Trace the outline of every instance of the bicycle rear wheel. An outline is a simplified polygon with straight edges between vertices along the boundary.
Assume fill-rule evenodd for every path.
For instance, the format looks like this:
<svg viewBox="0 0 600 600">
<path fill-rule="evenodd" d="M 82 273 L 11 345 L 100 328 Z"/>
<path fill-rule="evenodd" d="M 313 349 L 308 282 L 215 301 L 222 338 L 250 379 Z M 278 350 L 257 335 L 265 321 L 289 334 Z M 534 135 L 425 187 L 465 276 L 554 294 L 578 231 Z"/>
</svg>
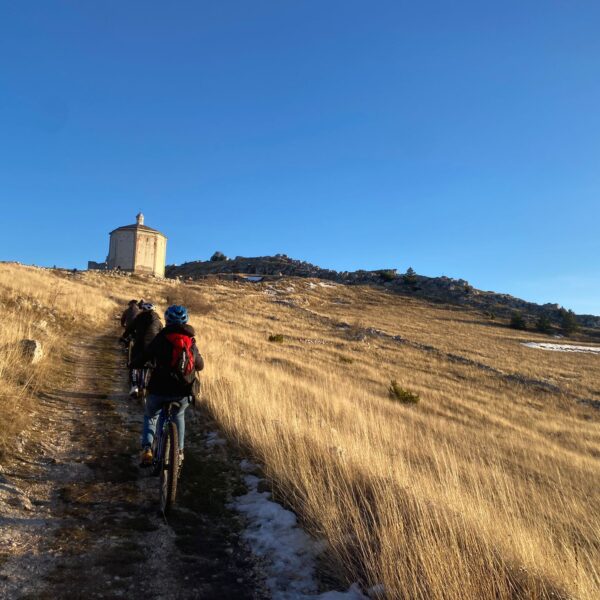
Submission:
<svg viewBox="0 0 600 600">
<path fill-rule="evenodd" d="M 179 466 L 179 451 L 178 434 L 175 422 L 168 422 L 163 433 L 164 439 L 162 445 L 162 452 L 160 470 L 160 509 L 165 515 L 174 504 L 176 498 L 177 482 L 177 477 Z"/>
<path fill-rule="evenodd" d="M 141 399 L 144 410 L 146 405 L 148 393 L 147 386 L 148 386 L 150 370 L 146 367 L 140 370 L 140 382 L 139 391 L 140 389 L 139 395 Z"/>
</svg>

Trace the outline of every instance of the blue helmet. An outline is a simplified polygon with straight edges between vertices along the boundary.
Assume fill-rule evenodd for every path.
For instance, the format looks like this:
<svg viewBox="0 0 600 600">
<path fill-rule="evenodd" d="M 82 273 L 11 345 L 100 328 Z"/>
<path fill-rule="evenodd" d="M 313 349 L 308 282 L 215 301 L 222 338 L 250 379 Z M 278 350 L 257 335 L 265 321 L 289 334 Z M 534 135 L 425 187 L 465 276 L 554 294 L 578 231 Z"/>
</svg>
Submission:
<svg viewBox="0 0 600 600">
<path fill-rule="evenodd" d="M 182 325 L 188 323 L 188 314 L 187 310 L 184 306 L 178 305 L 171 305 L 165 312 L 165 319 L 167 324 L 177 324 Z"/>
</svg>

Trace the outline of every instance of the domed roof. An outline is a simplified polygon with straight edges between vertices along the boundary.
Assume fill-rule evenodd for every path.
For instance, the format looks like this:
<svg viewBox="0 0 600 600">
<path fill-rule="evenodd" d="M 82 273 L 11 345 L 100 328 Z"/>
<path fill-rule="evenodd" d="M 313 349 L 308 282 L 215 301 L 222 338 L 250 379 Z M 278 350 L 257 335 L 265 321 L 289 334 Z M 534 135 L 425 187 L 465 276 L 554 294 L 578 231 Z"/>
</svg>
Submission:
<svg viewBox="0 0 600 600">
<path fill-rule="evenodd" d="M 110 236 L 111 235 L 116 232 L 121 231 L 141 231 L 150 233 L 154 233 L 162 236 L 163 237 L 167 237 L 159 231 L 148 226 L 144 225 L 144 215 L 140 212 L 136 217 L 136 223 L 134 224 L 122 226 L 115 229 L 110 232 Z"/>
</svg>

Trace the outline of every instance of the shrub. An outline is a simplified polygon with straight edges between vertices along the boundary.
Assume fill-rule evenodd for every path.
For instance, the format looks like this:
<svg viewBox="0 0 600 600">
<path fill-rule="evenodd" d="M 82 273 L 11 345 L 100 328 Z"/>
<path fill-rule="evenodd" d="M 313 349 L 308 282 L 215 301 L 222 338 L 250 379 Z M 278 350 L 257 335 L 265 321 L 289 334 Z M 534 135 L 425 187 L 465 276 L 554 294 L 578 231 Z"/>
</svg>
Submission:
<svg viewBox="0 0 600 600">
<path fill-rule="evenodd" d="M 395 269 L 386 269 L 378 272 L 379 275 L 384 282 L 388 282 L 392 281 L 397 278 L 397 273 Z"/>
<path fill-rule="evenodd" d="M 354 361 L 355 360 L 351 358 L 343 355 L 339 355 L 339 361 L 342 363 L 348 364 L 352 364 Z"/>
<path fill-rule="evenodd" d="M 564 333 L 568 335 L 574 333 L 579 327 L 575 314 L 572 310 L 560 309 L 561 327 Z"/>
<path fill-rule="evenodd" d="M 418 394 L 412 392 L 401 387 L 396 380 L 391 380 L 389 388 L 388 387 L 389 396 L 392 400 L 407 404 L 414 404 L 418 403 L 420 399 Z"/>
<path fill-rule="evenodd" d="M 519 311 L 512 312 L 510 323 L 510 327 L 514 329 L 522 330 L 526 330 L 527 328 L 526 322 L 523 316 Z"/>
<path fill-rule="evenodd" d="M 218 251 L 217 251 L 211 256 L 210 260 L 211 262 L 224 261 L 228 260 L 227 256 L 225 256 L 222 252 Z"/>
<path fill-rule="evenodd" d="M 542 314 L 537 320 L 535 326 L 536 330 L 543 333 L 548 333 L 552 330 L 551 320 L 547 314 Z"/>
<path fill-rule="evenodd" d="M 285 337 L 281 334 L 273 334 L 269 335 L 268 340 L 269 342 L 278 343 L 283 343 L 285 339 Z"/>
</svg>

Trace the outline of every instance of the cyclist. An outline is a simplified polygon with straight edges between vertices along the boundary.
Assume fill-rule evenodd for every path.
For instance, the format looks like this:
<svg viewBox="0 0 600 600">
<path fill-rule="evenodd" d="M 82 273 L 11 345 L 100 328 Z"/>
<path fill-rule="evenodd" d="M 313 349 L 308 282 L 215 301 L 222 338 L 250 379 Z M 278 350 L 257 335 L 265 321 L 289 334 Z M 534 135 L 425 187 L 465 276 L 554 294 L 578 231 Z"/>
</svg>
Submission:
<svg viewBox="0 0 600 600">
<path fill-rule="evenodd" d="M 138 306 L 138 300 L 131 300 L 128 304 L 128 308 L 122 313 L 121 320 L 121 327 L 127 328 L 139 313 L 141 309 Z"/>
<path fill-rule="evenodd" d="M 157 420 L 163 407 L 170 402 L 176 401 L 181 405 L 175 418 L 179 440 L 180 464 L 183 459 L 185 420 L 184 413 L 194 394 L 196 373 L 204 368 L 204 362 L 195 343 L 195 331 L 188 323 L 188 313 L 185 307 L 172 304 L 165 313 L 166 326 L 157 335 L 145 352 L 138 360 L 137 365 L 150 361 L 155 365 L 148 386 L 148 396 L 145 410 L 143 431 L 141 440 L 142 450 L 140 463 L 143 467 L 152 464 L 153 457 L 151 447 L 156 430 Z"/>
<path fill-rule="evenodd" d="M 126 340 L 132 335 L 134 339 L 134 343 L 131 356 L 130 373 L 131 385 L 130 396 L 138 396 L 139 390 L 137 379 L 138 375 L 137 368 L 143 368 L 145 363 L 143 363 L 138 367 L 133 366 L 138 360 L 163 327 L 160 318 L 156 312 L 153 304 L 145 302 L 141 306 L 141 311 L 129 325 L 126 329 L 121 339 Z"/>
</svg>

